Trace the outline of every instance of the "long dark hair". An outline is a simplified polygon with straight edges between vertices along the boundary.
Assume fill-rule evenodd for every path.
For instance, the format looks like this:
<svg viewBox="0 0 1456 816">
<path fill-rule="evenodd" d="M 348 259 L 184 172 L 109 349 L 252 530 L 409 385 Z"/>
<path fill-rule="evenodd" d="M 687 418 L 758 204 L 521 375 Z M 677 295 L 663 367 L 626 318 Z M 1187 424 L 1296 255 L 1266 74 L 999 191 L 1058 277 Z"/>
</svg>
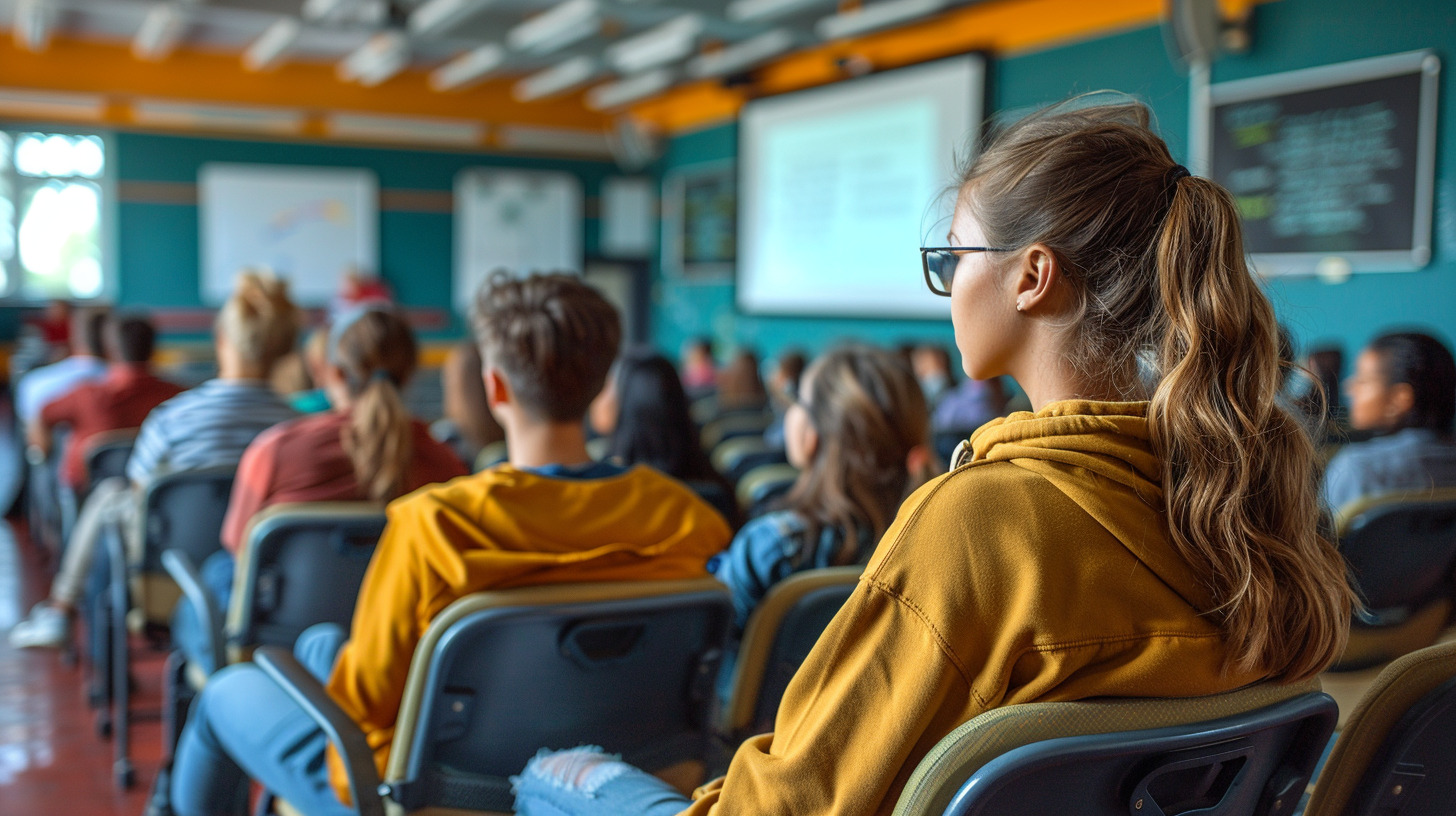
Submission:
<svg viewBox="0 0 1456 816">
<path fill-rule="evenodd" d="M 912 448 L 928 444 L 929 412 L 921 390 L 908 365 L 894 353 L 865 345 L 848 345 L 831 350 L 814 362 L 804 376 L 799 402 L 819 436 L 818 449 L 785 498 L 784 506 L 806 518 L 808 530 L 804 545 L 815 548 L 824 528 L 837 528 L 845 537 L 831 561 L 838 566 L 854 562 L 863 537 L 874 541 L 883 535 L 912 484 L 907 462 Z"/>
<path fill-rule="evenodd" d="M 683 481 L 717 481 L 719 477 L 700 445 L 698 432 L 689 412 L 689 402 L 676 369 L 668 359 L 654 352 L 637 350 L 628 353 L 619 361 L 615 377 L 619 408 L 617 424 L 612 436 L 611 455 L 626 464 L 645 464 Z"/>
<path fill-rule="evenodd" d="M 1397 421 L 1390 431 L 1412 428 L 1431 430 L 1443 435 L 1450 435 L 1456 416 L 1456 364 L 1450 351 L 1437 339 L 1427 334 L 1417 332 L 1386 333 L 1371 342 L 1368 348 L 1380 356 L 1387 385 L 1408 384 L 1413 392 L 1412 408 Z"/>
</svg>

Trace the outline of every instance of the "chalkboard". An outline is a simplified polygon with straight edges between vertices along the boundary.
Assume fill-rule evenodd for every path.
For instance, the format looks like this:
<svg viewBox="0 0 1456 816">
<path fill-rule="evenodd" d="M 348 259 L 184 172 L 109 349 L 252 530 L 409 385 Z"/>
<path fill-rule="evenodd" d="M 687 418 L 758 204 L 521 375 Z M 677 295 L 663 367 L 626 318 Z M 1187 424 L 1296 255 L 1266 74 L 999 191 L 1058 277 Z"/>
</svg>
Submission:
<svg viewBox="0 0 1456 816">
<path fill-rule="evenodd" d="M 1232 192 L 1242 214 L 1246 247 L 1259 271 L 1266 275 L 1312 274 L 1333 260 L 1337 269 L 1386 272 L 1419 269 L 1429 262 L 1435 154 L 1436 92 L 1440 61 L 1432 52 L 1420 51 L 1214 85 L 1209 89 L 1211 138 L 1208 174 Z"/>
</svg>

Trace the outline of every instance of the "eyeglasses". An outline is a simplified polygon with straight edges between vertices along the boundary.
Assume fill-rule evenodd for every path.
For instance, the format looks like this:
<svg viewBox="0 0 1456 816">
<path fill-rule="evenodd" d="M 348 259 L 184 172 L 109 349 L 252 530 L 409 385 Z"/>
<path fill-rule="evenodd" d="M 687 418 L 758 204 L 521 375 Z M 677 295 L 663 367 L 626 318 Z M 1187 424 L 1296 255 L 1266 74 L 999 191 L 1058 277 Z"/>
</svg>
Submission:
<svg viewBox="0 0 1456 816">
<path fill-rule="evenodd" d="M 922 263 L 926 284 L 933 293 L 940 296 L 949 297 L 951 293 L 951 285 L 962 254 L 968 252 L 1003 252 L 1012 250 L 1004 248 L 982 247 L 921 247 Z"/>
</svg>

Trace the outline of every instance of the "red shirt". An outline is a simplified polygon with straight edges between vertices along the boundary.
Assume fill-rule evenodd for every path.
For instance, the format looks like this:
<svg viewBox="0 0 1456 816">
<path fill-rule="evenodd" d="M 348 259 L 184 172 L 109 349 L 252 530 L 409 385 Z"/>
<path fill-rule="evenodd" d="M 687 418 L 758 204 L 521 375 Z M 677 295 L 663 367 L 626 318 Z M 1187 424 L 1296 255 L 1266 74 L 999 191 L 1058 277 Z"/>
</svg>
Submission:
<svg viewBox="0 0 1456 816">
<path fill-rule="evenodd" d="M 78 489 L 83 488 L 86 477 L 84 458 L 90 438 L 103 432 L 138 428 L 155 406 L 181 393 L 182 388 L 152 375 L 145 365 L 113 364 L 103 379 L 78 386 L 62 397 L 47 404 L 41 411 L 40 420 L 48 427 L 67 423 L 71 428 L 71 436 L 62 463 L 61 477 L 68 485 Z"/>
<path fill-rule="evenodd" d="M 342 445 L 341 433 L 349 419 L 348 413 L 328 412 L 281 423 L 260 434 L 245 451 L 238 468 L 222 532 L 222 544 L 235 555 L 241 545 L 248 524 L 256 513 L 270 505 L 295 502 L 367 500 L 356 479 L 353 466 Z M 403 484 L 406 493 L 431 483 L 448 481 L 468 472 L 452 449 L 432 439 L 425 424 L 413 419 L 412 461 Z"/>
</svg>

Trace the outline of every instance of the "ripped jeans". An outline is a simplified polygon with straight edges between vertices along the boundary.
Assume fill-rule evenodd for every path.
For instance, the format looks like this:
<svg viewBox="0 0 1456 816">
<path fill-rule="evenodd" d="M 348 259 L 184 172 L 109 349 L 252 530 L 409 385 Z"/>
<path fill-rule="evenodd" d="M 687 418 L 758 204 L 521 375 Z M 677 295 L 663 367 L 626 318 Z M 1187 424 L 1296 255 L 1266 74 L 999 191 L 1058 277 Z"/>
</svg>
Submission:
<svg viewBox="0 0 1456 816">
<path fill-rule="evenodd" d="M 512 778 L 517 816 L 674 816 L 691 805 L 691 800 L 664 782 L 593 746 L 585 746 L 565 751 L 553 752 L 544 750 L 529 762 L 520 775 Z"/>
</svg>

